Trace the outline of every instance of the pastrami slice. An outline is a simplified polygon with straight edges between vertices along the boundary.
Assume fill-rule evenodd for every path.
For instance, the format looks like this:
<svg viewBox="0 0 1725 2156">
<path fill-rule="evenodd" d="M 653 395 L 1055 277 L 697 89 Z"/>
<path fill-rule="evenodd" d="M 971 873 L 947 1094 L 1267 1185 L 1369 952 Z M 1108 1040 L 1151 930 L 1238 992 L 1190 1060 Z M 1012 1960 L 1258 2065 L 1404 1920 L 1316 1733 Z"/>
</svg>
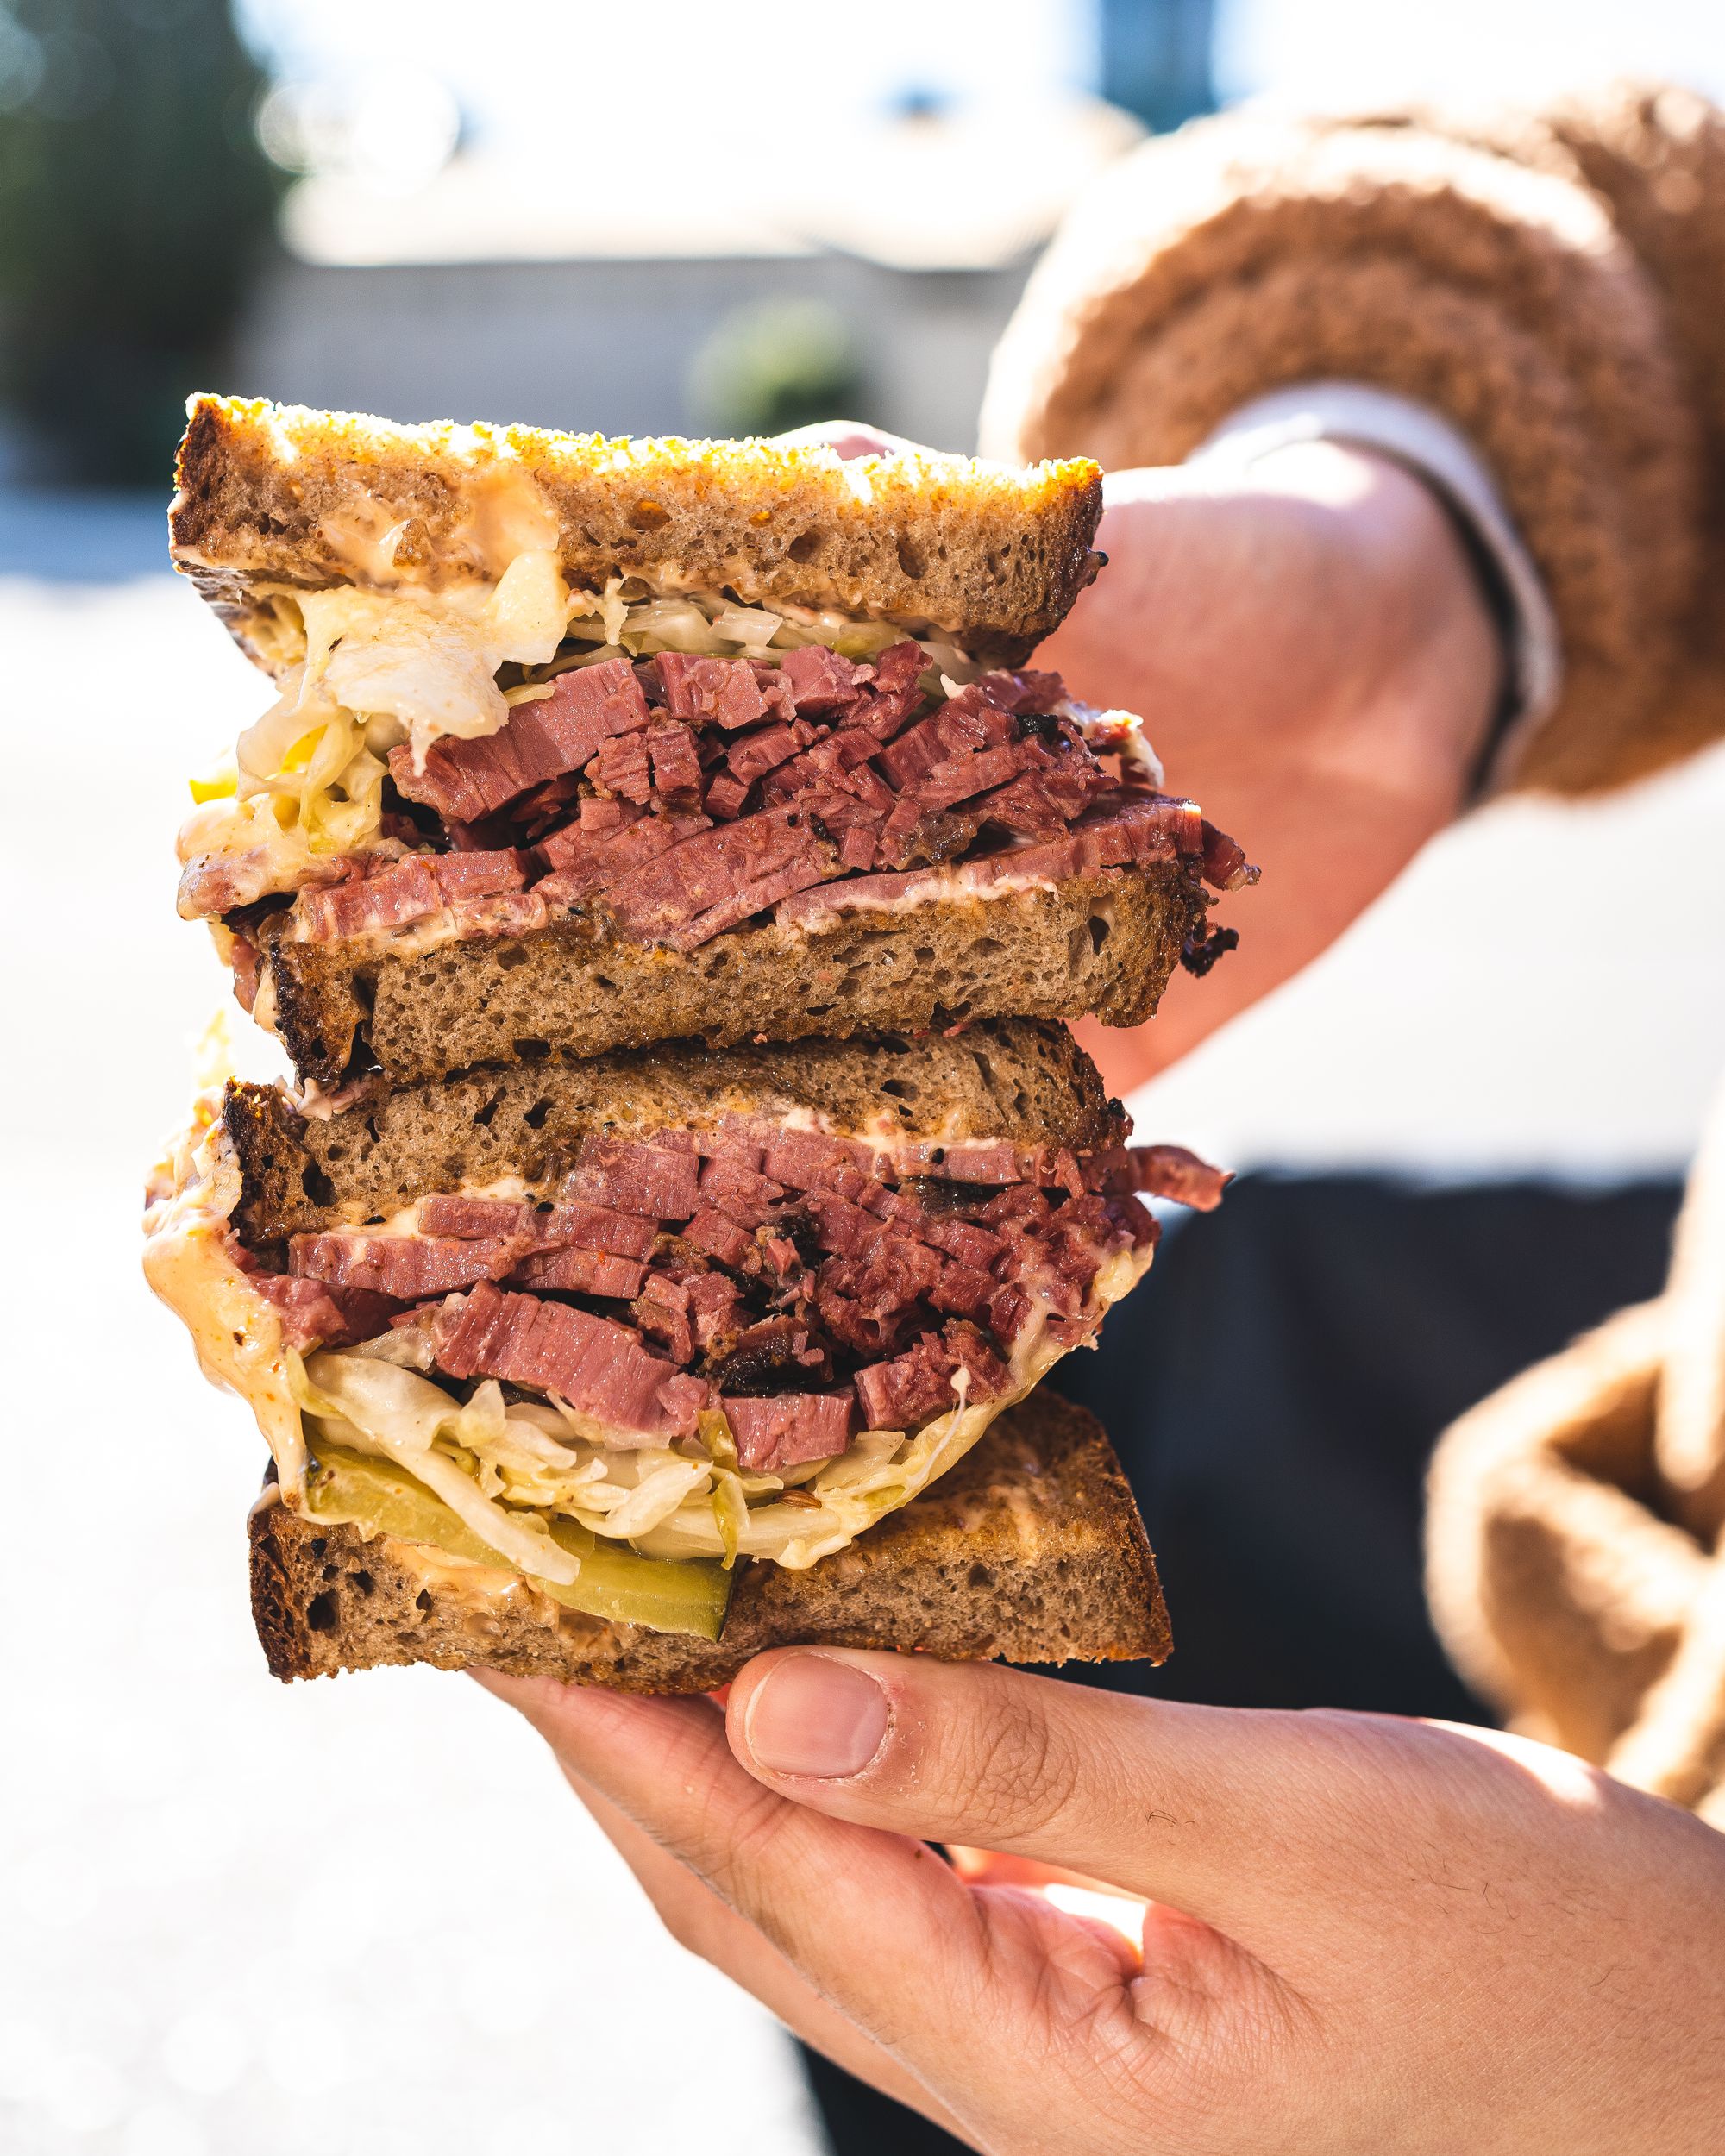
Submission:
<svg viewBox="0 0 1725 2156">
<path fill-rule="evenodd" d="M 617 1433 L 612 1443 L 648 1443 L 693 1435 L 708 1388 L 647 1351 L 631 1329 L 578 1308 L 482 1283 L 466 1296 L 453 1296 L 436 1312 L 431 1328 L 433 1351 L 439 1367 L 453 1378 L 496 1377 L 555 1394 L 580 1413 L 595 1417 Z"/>
</svg>

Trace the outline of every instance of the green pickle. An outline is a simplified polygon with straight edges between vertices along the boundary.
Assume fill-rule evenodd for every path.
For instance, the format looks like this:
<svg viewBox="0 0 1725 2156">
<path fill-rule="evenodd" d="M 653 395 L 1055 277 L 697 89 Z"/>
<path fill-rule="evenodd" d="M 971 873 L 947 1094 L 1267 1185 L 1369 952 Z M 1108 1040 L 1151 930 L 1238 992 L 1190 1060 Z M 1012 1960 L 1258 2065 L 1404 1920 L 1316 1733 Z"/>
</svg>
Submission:
<svg viewBox="0 0 1725 2156">
<path fill-rule="evenodd" d="M 574 1520 L 553 1520 L 549 1524 L 552 1540 L 581 1564 L 578 1579 L 570 1586 L 532 1576 L 535 1587 L 567 1607 L 595 1617 L 717 1640 L 722 1633 L 733 1576 L 718 1560 L 666 1560 L 646 1557 L 622 1544 L 607 1543 Z M 367 1536 L 386 1535 L 401 1542 L 432 1546 L 451 1556 L 509 1570 L 516 1568 L 483 1541 L 434 1493 L 392 1463 L 317 1442 L 306 1483 L 306 1509 L 315 1519 L 354 1524 Z"/>
</svg>

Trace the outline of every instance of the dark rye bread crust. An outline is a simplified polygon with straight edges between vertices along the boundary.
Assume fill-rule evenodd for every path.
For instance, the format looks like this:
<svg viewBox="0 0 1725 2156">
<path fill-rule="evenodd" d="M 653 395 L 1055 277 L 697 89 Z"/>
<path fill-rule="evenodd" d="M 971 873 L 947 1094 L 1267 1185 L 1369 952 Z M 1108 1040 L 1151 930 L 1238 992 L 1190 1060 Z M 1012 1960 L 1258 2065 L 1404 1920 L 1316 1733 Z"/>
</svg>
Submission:
<svg viewBox="0 0 1725 2156">
<path fill-rule="evenodd" d="M 505 564 L 508 499 L 528 482 L 556 521 L 563 575 L 572 587 L 599 588 L 618 574 L 736 592 L 739 597 L 940 627 L 991 662 L 1016 665 L 1061 621 L 1101 561 L 1091 548 L 1101 508 L 1101 469 L 1084 458 L 1020 469 L 932 453 L 843 462 L 831 449 L 756 441 L 612 440 L 512 426 L 399 425 L 380 418 L 200 395 L 190 400 L 170 520 L 172 555 L 251 652 L 260 581 L 318 588 L 361 580 L 342 535 L 359 516 L 369 528 L 405 525 L 392 557 L 396 571 L 461 579 L 498 574 Z"/>
<path fill-rule="evenodd" d="M 450 942 L 414 956 L 396 956 L 379 943 L 317 943 L 285 937 L 282 914 L 267 918 L 258 933 L 278 1033 L 303 1078 L 338 1085 L 358 1057 L 401 1082 L 472 1065 L 559 1051 L 579 1056 L 693 1036 L 718 1046 L 762 1037 L 780 1041 L 881 1029 L 917 1030 L 1005 1014 L 1068 1020 L 1093 1012 L 1111 1026 L 1134 1026 L 1150 1018 L 1189 941 L 1203 934 L 1207 899 L 1192 867 L 1180 859 L 1070 879 L 1048 890 L 926 902 L 902 913 L 858 908 L 812 931 L 770 921 L 729 931 L 687 954 L 650 944 L 602 940 L 581 921 L 518 937 Z"/>
<path fill-rule="evenodd" d="M 504 1609 L 422 1583 L 386 1538 L 367 1542 L 351 1528 L 321 1526 L 278 1505 L 254 1513 L 249 1525 L 253 1614 L 271 1672 L 283 1681 L 378 1665 L 427 1663 L 451 1670 L 479 1666 L 637 1692 L 699 1693 L 731 1681 L 754 1653 L 790 1643 L 925 1651 L 947 1659 L 1039 1663 L 1166 1658 L 1172 1643 L 1155 1565 L 1129 1487 L 1102 1430 L 1089 1415 L 1044 1388 L 1002 1416 L 974 1450 L 932 1489 L 869 1530 L 856 1544 L 802 1572 L 757 1562 L 741 1568 L 724 1634 L 718 1643 L 605 1623 L 535 1595 Z"/>
<path fill-rule="evenodd" d="M 558 1175 L 591 1130 L 709 1123 L 718 1113 L 814 1109 L 841 1130 L 859 1130 L 887 1109 L 907 1138 L 931 1133 L 1084 1150 L 1123 1142 L 1126 1125 L 1120 1103 L 1107 1099 L 1096 1069 L 1064 1026 L 1023 1019 L 980 1022 L 953 1039 L 938 1034 L 746 1047 L 716 1052 L 689 1042 L 599 1057 L 480 1068 L 450 1078 L 391 1089 L 376 1087 L 354 1105 L 329 1118 L 301 1118 L 276 1087 L 230 1082 L 223 1113 L 241 1163 L 243 1193 L 235 1213 L 242 1233 L 254 1245 L 390 1214 L 427 1192 L 488 1183 L 512 1173 L 540 1184 Z"/>
</svg>

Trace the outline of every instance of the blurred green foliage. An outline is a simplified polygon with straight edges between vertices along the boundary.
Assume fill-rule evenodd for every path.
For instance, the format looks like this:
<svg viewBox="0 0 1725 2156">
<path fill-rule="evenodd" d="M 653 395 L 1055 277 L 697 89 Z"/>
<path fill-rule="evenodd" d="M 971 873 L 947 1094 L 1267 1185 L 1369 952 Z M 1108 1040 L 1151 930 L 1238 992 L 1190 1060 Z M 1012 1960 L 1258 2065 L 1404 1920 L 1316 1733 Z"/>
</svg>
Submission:
<svg viewBox="0 0 1725 2156">
<path fill-rule="evenodd" d="M 694 358 L 690 375 L 690 400 L 699 423 L 716 436 L 772 435 L 819 421 L 849 416 L 864 403 L 863 376 L 850 332 L 838 311 L 819 300 L 784 298 L 737 308 L 722 320 Z"/>
<path fill-rule="evenodd" d="M 60 476 L 117 485 L 164 483 L 189 390 L 212 385 L 247 279 L 269 241 L 280 179 L 258 147 L 252 119 L 264 79 L 236 36 L 226 0 L 0 0 L 0 393 L 32 450 Z"/>
</svg>

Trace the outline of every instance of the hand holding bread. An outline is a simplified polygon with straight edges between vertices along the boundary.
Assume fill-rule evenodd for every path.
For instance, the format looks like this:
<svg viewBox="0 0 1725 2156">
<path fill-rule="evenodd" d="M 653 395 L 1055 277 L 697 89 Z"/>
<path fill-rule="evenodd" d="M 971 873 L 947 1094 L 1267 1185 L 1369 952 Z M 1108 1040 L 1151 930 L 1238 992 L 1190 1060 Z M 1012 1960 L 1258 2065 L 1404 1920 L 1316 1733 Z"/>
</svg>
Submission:
<svg viewBox="0 0 1725 2156">
<path fill-rule="evenodd" d="M 1350 1714 L 1245 1713 L 1122 1697 L 1006 1670 L 819 1648 L 762 1655 L 733 1685 L 728 1703 L 626 1700 L 539 1681 L 481 1679 L 529 1716 L 678 1940 L 742 1983 L 817 2049 L 994 2156 L 1191 2156 L 1246 2150 L 1495 2156 L 1703 2156 L 1724 2116 L 1725 1838 L 1559 1752 L 1484 1731 Z M 1122 1930 L 1022 1883 L 1042 1864 L 1078 1871 L 1121 1894 Z M 941 1861 L 932 1842 L 983 1845 L 1012 1860 L 963 1875 Z"/>
</svg>

